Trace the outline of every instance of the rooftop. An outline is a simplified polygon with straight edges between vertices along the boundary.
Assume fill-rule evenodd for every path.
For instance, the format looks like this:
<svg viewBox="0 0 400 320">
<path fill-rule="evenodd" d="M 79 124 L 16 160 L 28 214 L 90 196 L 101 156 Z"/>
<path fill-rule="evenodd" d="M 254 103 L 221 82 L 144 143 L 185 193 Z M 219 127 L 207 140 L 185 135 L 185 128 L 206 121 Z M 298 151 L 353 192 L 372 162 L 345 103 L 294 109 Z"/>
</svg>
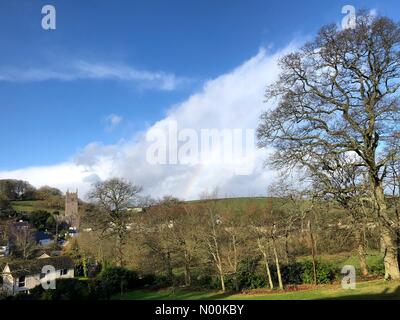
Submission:
<svg viewBox="0 0 400 320">
<path fill-rule="evenodd" d="M 70 269 L 74 268 L 74 262 L 70 257 L 66 256 L 60 256 L 56 257 L 52 257 L 39 259 L 29 260 L 21 260 L 8 263 L 9 268 L 11 273 L 13 277 L 17 277 L 29 275 L 40 274 L 44 266 L 48 265 L 52 266 L 57 270 L 66 269 Z"/>
</svg>

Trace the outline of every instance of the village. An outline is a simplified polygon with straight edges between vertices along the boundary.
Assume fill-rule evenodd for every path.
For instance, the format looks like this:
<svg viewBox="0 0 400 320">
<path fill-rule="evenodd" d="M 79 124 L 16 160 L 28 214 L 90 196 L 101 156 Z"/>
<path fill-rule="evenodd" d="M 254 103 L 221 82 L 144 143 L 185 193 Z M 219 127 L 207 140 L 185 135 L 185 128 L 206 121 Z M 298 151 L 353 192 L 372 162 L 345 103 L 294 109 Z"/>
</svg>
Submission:
<svg viewBox="0 0 400 320">
<path fill-rule="evenodd" d="M 79 206 L 78 193 L 73 193 L 67 192 L 65 196 L 65 208 L 64 213 L 61 218 L 57 222 L 56 230 L 34 230 L 34 227 L 27 221 L 22 220 L 14 221 L 11 220 L 7 225 L 8 230 L 2 230 L 7 234 L 2 236 L 2 242 L 0 248 L 0 257 L 8 257 L 17 248 L 22 247 L 23 252 L 22 256 L 23 260 L 10 262 L 7 262 L 2 271 L 2 291 L 6 294 L 15 295 L 19 293 L 28 293 L 32 289 L 43 283 L 47 283 L 49 279 L 68 278 L 74 278 L 74 263 L 70 258 L 63 255 L 62 248 L 68 245 L 70 239 L 78 236 L 79 222 Z M 54 266 L 54 271 L 44 274 L 43 271 L 45 266 Z M 35 248 L 35 253 L 31 255 L 27 255 L 27 250 L 33 251 L 33 245 Z M 59 227 L 64 224 L 64 230 L 60 232 Z"/>
<path fill-rule="evenodd" d="M 80 224 L 82 212 L 79 207 L 83 202 L 78 198 L 78 189 L 75 193 L 67 191 L 64 196 L 58 189 L 47 187 L 37 190 L 37 193 L 46 195 L 41 200 L 52 204 L 48 206 L 58 209 L 63 208 L 62 210 L 51 213 L 42 209 L 29 212 L 19 211 L 14 209 L 10 206 L 5 206 L 3 199 L 0 213 L 2 222 L 0 232 L 0 260 L 2 283 L 0 291 L 4 296 L 23 294 L 30 294 L 30 290 L 40 286 L 45 286 L 50 282 L 59 279 L 74 279 L 76 265 L 72 258 L 65 253 L 66 249 L 71 245 L 71 241 L 75 241 L 80 232 L 91 232 L 92 228 L 80 228 Z M 34 188 L 24 181 L 2 180 L 0 184 L 1 196 L 4 200 L 4 194 L 11 193 L 22 186 L 23 191 L 18 197 L 26 199 L 16 203 L 20 204 L 33 203 L 40 204 L 41 201 L 31 201 L 28 195 Z M 129 206 L 125 209 L 130 212 L 141 212 L 143 209 Z M 33 216 L 44 216 L 39 226 L 37 220 L 41 218 Z M 128 224 L 127 229 L 131 228 Z"/>
</svg>

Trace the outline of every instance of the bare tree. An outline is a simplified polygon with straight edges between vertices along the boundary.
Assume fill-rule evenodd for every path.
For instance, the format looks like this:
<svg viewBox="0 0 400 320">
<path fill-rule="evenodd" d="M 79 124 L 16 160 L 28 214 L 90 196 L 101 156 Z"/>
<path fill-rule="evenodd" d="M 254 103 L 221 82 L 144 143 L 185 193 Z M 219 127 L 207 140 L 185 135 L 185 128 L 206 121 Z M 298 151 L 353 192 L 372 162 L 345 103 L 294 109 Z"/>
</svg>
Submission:
<svg viewBox="0 0 400 320">
<path fill-rule="evenodd" d="M 309 197 L 309 190 L 300 184 L 298 178 L 296 184 L 295 184 L 291 176 L 282 173 L 282 174 L 278 180 L 270 185 L 268 189 L 268 194 L 274 197 L 274 200 L 271 205 L 272 206 L 271 210 L 279 211 L 281 218 L 279 224 L 280 224 L 279 229 L 281 229 L 284 235 L 286 260 L 287 263 L 295 261 L 295 257 L 291 252 L 289 244 L 292 233 L 299 233 L 303 235 L 305 230 L 305 221 L 307 214 L 311 211 L 310 203 L 307 198 Z"/>
<path fill-rule="evenodd" d="M 258 236 L 257 238 L 257 242 L 258 250 L 261 252 L 265 268 L 266 269 L 268 282 L 270 289 L 274 289 L 274 285 L 272 279 L 271 273 L 269 265 L 269 264 L 268 243 L 265 243 L 265 238 L 261 236 Z"/>
<path fill-rule="evenodd" d="M 283 236 L 278 232 L 274 216 L 274 211 L 272 207 L 272 201 L 269 201 L 267 206 L 265 209 L 256 211 L 252 216 L 250 220 L 250 226 L 255 238 L 257 242 L 257 247 L 262 256 L 265 268 L 266 268 L 268 282 L 271 289 L 275 288 L 274 287 L 269 266 L 270 259 L 274 259 L 278 280 L 279 289 L 283 289 L 283 283 L 281 274 L 280 259 L 278 252 L 278 243 Z"/>
<path fill-rule="evenodd" d="M 19 255 L 23 259 L 25 260 L 30 258 L 34 252 L 36 248 L 36 244 L 34 236 L 34 231 L 27 226 L 19 228 L 13 228 L 11 234 L 12 241 L 13 245 L 13 252 Z"/>
<path fill-rule="evenodd" d="M 196 232 L 193 232 L 193 226 L 197 225 L 198 219 L 196 215 L 196 211 L 192 209 L 190 205 L 184 205 L 185 212 L 182 217 L 178 221 L 178 227 L 174 229 L 176 233 L 175 237 L 180 245 L 181 251 L 183 252 L 183 256 L 185 280 L 185 285 L 190 287 L 192 279 L 191 272 L 192 265 L 196 259 L 196 254 L 198 250 L 200 243 L 199 237 Z"/>
<path fill-rule="evenodd" d="M 397 222 L 396 234 L 397 236 L 397 245 L 400 249 L 400 160 L 393 160 L 390 164 L 388 171 L 388 178 L 385 187 L 390 191 L 391 195 L 391 203 L 394 208 L 396 222 Z M 400 262 L 400 250 L 398 250 L 398 258 Z"/>
<path fill-rule="evenodd" d="M 197 233 L 193 232 L 193 227 L 197 221 L 195 208 L 188 204 L 184 205 L 179 200 L 168 197 L 163 199 L 161 202 L 149 209 L 146 215 L 144 215 L 142 221 L 141 237 L 142 241 L 160 261 L 166 273 L 168 279 L 174 286 L 173 266 L 182 266 L 184 271 L 185 279 L 185 285 L 190 286 L 192 281 L 191 272 L 192 264 L 195 258 L 195 251 L 198 245 Z"/>
<path fill-rule="evenodd" d="M 263 114 L 258 131 L 260 146 L 274 146 L 276 151 L 272 159 L 273 164 L 282 167 L 303 167 L 315 172 L 336 163 L 326 163 L 327 155 L 337 154 L 354 155 L 360 166 L 364 167 L 368 175 L 368 180 L 376 220 L 379 225 L 381 234 L 381 247 L 384 255 L 385 279 L 400 279 L 395 228 L 396 224 L 388 213 L 383 184 L 389 162 L 399 156 L 399 116 L 398 95 L 400 71 L 400 26 L 386 17 L 374 17 L 361 12 L 354 29 L 341 30 L 335 25 L 329 25 L 322 28 L 314 41 L 307 44 L 300 51 L 286 55 L 281 61 L 282 72 L 278 81 L 267 89 L 266 95 L 268 99 L 278 98 L 278 107 Z"/>
<path fill-rule="evenodd" d="M 215 265 L 218 271 L 219 276 L 221 285 L 221 289 L 224 293 L 225 289 L 225 272 L 222 258 L 221 247 L 221 233 L 223 233 L 223 228 L 220 227 L 222 222 L 218 216 L 215 203 L 209 202 L 206 208 L 206 213 L 208 217 L 207 225 L 207 233 L 206 242 L 208 249 L 209 254 L 211 255 Z"/>
<path fill-rule="evenodd" d="M 279 257 L 277 249 L 277 238 L 276 229 L 276 225 L 274 222 L 271 232 L 271 239 L 273 252 L 275 260 L 275 262 L 277 273 L 279 288 L 279 289 L 283 290 L 283 285 L 280 266 Z"/>
<path fill-rule="evenodd" d="M 240 264 L 248 254 L 248 247 L 245 246 L 250 237 L 248 233 L 248 225 L 244 221 L 244 214 L 243 210 L 232 205 L 227 205 L 221 213 L 221 218 L 226 237 L 227 248 L 226 249 L 226 255 L 227 265 L 229 268 L 229 273 L 232 275 L 236 292 L 240 290 L 239 268 Z"/>
<path fill-rule="evenodd" d="M 117 252 L 117 261 L 120 266 L 124 266 L 124 247 L 128 236 L 129 228 L 129 224 L 132 223 L 132 213 L 127 209 L 136 196 L 141 192 L 142 188 L 127 181 L 115 178 L 114 178 L 95 184 L 91 192 L 89 192 L 88 197 L 90 199 L 98 206 L 99 210 L 94 212 L 96 216 L 94 217 L 96 226 L 100 228 L 104 237 L 115 237 L 117 242 L 116 246 Z"/>
<path fill-rule="evenodd" d="M 223 242 L 225 238 L 226 233 L 222 225 L 223 222 L 217 208 L 217 190 L 210 194 L 206 193 L 202 193 L 203 203 L 200 209 L 202 211 L 201 215 L 202 219 L 201 224 L 202 225 L 201 232 L 202 243 L 203 243 L 206 249 L 207 253 L 211 256 L 213 263 L 217 269 L 222 291 L 225 292 L 226 289 L 225 284 L 225 276 L 226 270 L 223 262 L 222 249 Z"/>
<path fill-rule="evenodd" d="M 366 230 L 369 219 L 372 216 L 370 198 L 371 198 L 370 191 L 368 187 L 368 183 L 365 178 L 366 174 L 362 167 L 359 166 L 357 161 L 350 157 L 342 155 L 334 155 L 336 164 L 335 168 L 330 167 L 316 172 L 310 172 L 310 176 L 313 180 L 313 186 L 316 194 L 329 200 L 333 199 L 347 212 L 357 245 L 357 253 L 359 258 L 361 271 L 364 276 L 368 276 L 368 268 L 366 258 L 367 254 L 366 235 Z"/>
</svg>

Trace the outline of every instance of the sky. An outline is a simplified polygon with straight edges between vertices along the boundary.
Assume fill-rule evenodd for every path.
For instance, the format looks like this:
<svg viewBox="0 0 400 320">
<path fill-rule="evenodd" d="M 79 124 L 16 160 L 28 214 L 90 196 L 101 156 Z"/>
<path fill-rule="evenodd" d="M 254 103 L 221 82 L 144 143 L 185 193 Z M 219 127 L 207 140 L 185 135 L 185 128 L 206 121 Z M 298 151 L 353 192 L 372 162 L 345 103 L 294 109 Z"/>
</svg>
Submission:
<svg viewBox="0 0 400 320">
<path fill-rule="evenodd" d="M 251 171 L 237 173 L 237 164 L 218 162 L 190 164 L 152 164 L 147 157 L 149 142 L 146 137 L 153 130 L 168 132 L 170 123 L 177 123 L 180 129 L 188 128 L 199 132 L 204 128 L 227 129 L 256 129 L 260 113 L 270 106 L 264 103 L 264 91 L 266 86 L 274 81 L 279 73 L 277 62 L 283 54 L 293 51 L 315 35 L 319 28 L 328 23 L 340 23 L 344 16 L 341 11 L 344 5 L 352 5 L 357 9 L 368 9 L 397 20 L 400 14 L 399 1 L 341 1 L 181 0 L 87 0 L 83 1 L 59 0 L 0 0 L 0 120 L 0 178 L 14 178 L 27 180 L 36 186 L 51 185 L 66 190 L 79 188 L 82 197 L 95 182 L 116 176 L 127 179 L 144 187 L 144 193 L 157 197 L 169 194 L 184 199 L 196 199 L 202 193 L 217 188 L 222 196 L 240 196 L 263 195 L 277 173 L 263 166 L 268 150 L 256 150 L 238 166 L 251 163 Z M 56 10 L 56 30 L 42 29 L 42 6 L 52 4 Z"/>
</svg>

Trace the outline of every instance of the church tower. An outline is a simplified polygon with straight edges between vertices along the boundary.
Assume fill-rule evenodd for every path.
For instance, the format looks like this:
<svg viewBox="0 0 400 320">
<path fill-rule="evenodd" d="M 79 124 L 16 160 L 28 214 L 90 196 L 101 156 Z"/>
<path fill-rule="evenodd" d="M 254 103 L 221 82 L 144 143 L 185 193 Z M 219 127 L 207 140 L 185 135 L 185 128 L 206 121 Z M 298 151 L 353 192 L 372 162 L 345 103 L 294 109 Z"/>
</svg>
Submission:
<svg viewBox="0 0 400 320">
<path fill-rule="evenodd" d="M 78 230 L 80 221 L 79 217 L 78 204 L 78 191 L 75 193 L 67 191 L 66 193 L 65 202 L 65 216 L 66 222 L 70 224 L 70 226 Z"/>
</svg>

